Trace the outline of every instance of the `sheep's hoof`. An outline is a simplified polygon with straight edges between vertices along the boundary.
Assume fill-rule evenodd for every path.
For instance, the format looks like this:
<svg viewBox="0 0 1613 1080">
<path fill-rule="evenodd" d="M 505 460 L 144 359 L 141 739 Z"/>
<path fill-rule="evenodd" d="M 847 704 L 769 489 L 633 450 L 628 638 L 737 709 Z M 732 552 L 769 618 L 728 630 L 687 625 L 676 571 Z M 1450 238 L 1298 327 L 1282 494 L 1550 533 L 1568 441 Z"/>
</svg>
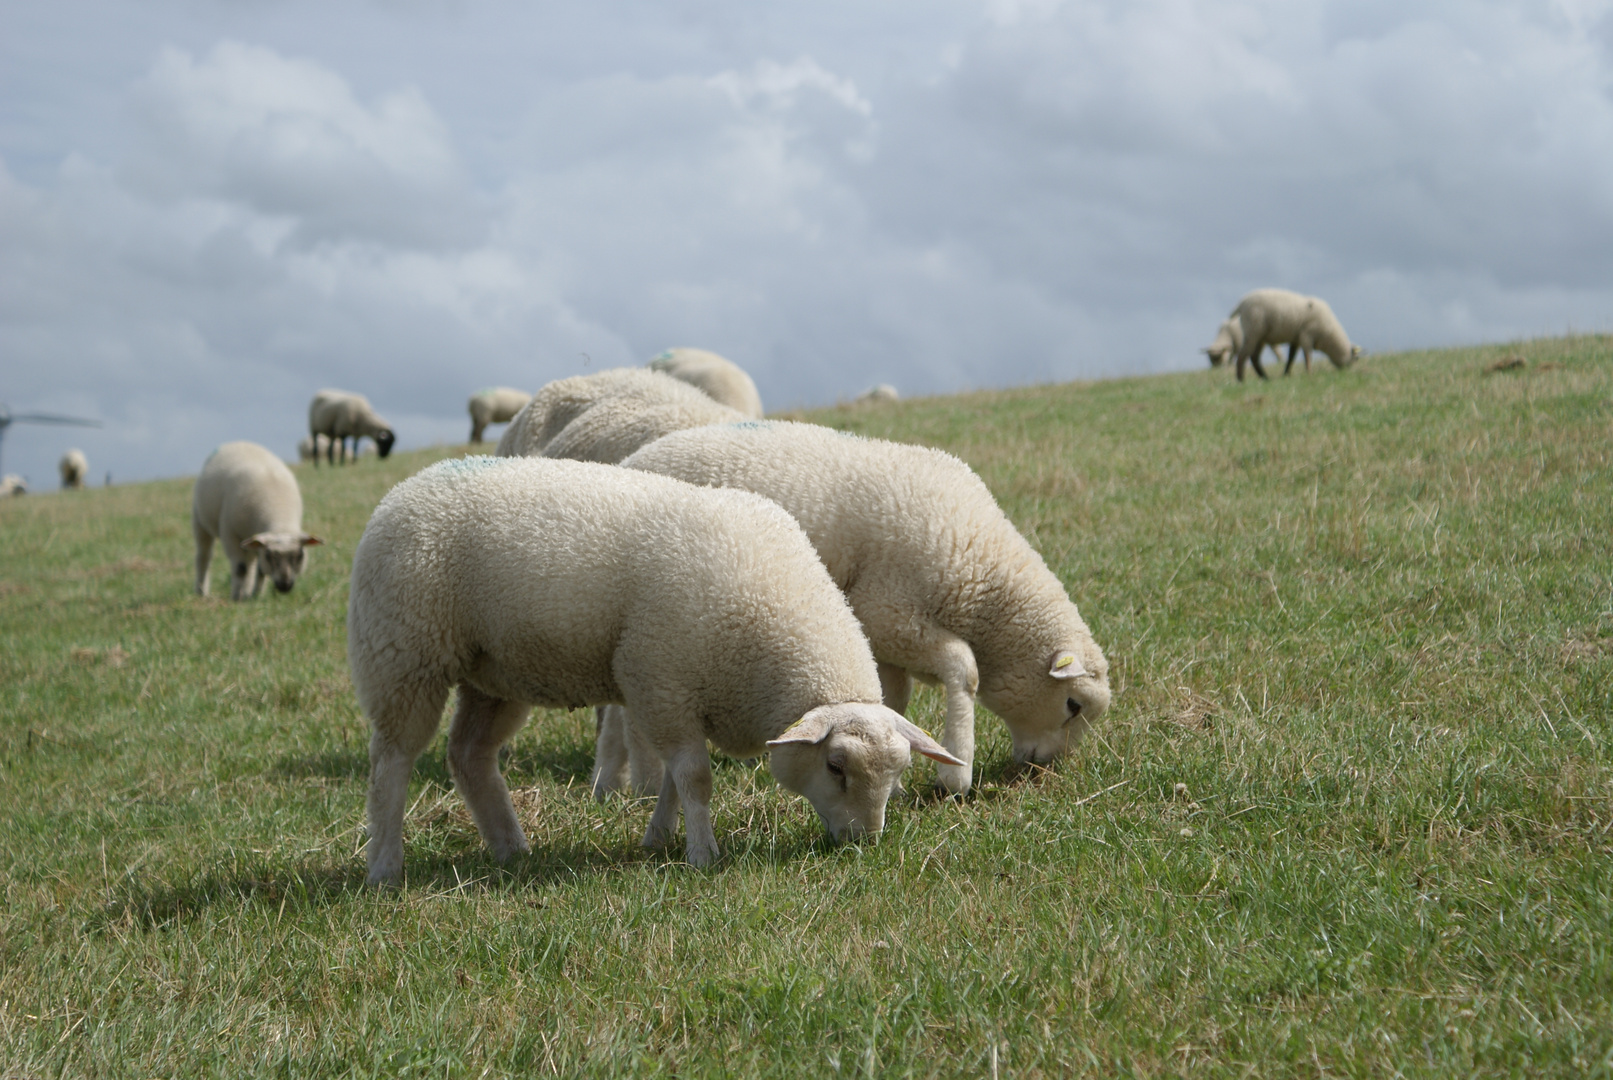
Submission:
<svg viewBox="0 0 1613 1080">
<path fill-rule="evenodd" d="M 647 849 L 657 849 L 667 846 L 673 837 L 670 830 L 659 828 L 652 825 L 647 829 L 640 845 Z"/>
<path fill-rule="evenodd" d="M 972 787 L 972 770 L 970 766 L 955 766 L 942 764 L 937 766 L 937 785 L 944 794 L 960 796 L 966 794 Z"/>
<path fill-rule="evenodd" d="M 702 845 L 698 847 L 691 846 L 686 849 L 685 861 L 697 868 L 705 868 L 711 865 L 720 855 L 719 849 L 714 845 Z"/>
</svg>

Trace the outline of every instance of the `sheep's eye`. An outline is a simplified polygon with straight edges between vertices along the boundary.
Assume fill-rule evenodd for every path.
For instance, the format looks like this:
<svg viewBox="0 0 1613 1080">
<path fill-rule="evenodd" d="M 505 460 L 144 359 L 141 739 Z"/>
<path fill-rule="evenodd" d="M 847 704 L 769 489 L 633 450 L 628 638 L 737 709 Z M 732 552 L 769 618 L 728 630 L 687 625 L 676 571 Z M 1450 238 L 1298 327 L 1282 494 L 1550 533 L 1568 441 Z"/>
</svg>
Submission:
<svg viewBox="0 0 1613 1080">
<path fill-rule="evenodd" d="M 827 769 L 833 775 L 839 777 L 844 777 L 844 768 L 837 762 L 830 759 L 827 763 Z"/>
</svg>

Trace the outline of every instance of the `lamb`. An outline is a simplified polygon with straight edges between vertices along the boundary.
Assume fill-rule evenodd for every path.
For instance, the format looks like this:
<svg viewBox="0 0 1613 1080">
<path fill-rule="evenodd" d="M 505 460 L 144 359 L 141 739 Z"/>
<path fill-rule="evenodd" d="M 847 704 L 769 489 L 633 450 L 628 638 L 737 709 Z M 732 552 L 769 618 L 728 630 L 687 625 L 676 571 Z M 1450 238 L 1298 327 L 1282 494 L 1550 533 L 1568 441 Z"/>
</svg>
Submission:
<svg viewBox="0 0 1613 1080">
<path fill-rule="evenodd" d="M 395 441 L 395 434 L 388 424 L 376 413 L 363 395 L 325 388 L 312 399 L 309 412 L 309 432 L 313 438 L 324 435 L 332 441 L 326 449 L 327 462 L 335 464 L 337 446 L 341 451 L 341 461 L 347 462 L 347 438 L 353 439 L 353 459 L 357 461 L 359 440 L 367 436 L 375 441 L 379 456 L 383 459 L 387 457 Z M 313 460 L 318 463 L 317 454 Z"/>
<path fill-rule="evenodd" d="M 1234 356 L 1242 346 L 1243 336 L 1241 324 L 1236 317 L 1227 317 L 1219 326 L 1216 336 L 1211 345 L 1201 350 L 1208 356 L 1212 367 L 1219 367 Z M 1271 349 L 1274 356 L 1279 362 L 1282 358 L 1278 348 L 1279 342 L 1265 342 Z M 1289 341 L 1291 367 L 1294 344 Z"/>
<path fill-rule="evenodd" d="M 88 468 L 87 459 L 81 450 L 74 448 L 68 450 L 59 461 L 59 470 L 62 489 L 84 489 Z"/>
<path fill-rule="evenodd" d="M 763 415 L 763 408 L 755 383 L 742 368 L 718 354 L 698 348 L 679 347 L 663 351 L 650 361 L 648 366 L 696 387 L 721 404 L 729 406 L 749 418 L 760 419 Z"/>
<path fill-rule="evenodd" d="M 492 388 L 482 390 L 471 396 L 468 402 L 468 409 L 472 422 L 470 443 L 481 443 L 486 427 L 490 424 L 509 422 L 531 401 L 532 395 L 523 391 L 509 388 Z"/>
<path fill-rule="evenodd" d="M 937 450 L 853 436 L 815 425 L 784 422 L 746 422 L 677 432 L 649 445 L 623 461 L 624 468 L 656 472 L 698 484 L 737 487 L 773 499 L 800 523 L 867 634 L 880 670 L 885 704 L 898 713 L 905 712 L 914 676 L 946 688 L 946 720 L 941 742 L 961 763 L 939 769 L 940 784 L 956 794 L 969 790 L 974 749 L 975 696 L 1005 720 L 1010 730 L 1016 763 L 1042 765 L 1064 754 L 1109 705 L 1107 660 L 1058 579 L 1005 516 L 984 484 L 963 461 Z M 621 740 L 602 729 L 595 778 L 596 796 L 622 783 Z"/>
<path fill-rule="evenodd" d="M 17 474 L 5 474 L 0 480 L 0 498 L 25 495 L 28 491 L 27 484 L 24 478 Z"/>
<path fill-rule="evenodd" d="M 302 502 L 297 482 L 289 468 L 269 450 L 253 442 L 239 441 L 222 444 L 208 458 L 196 482 L 193 495 L 193 530 L 196 546 L 196 594 L 209 596 L 209 573 L 215 539 L 220 543 L 231 568 L 231 600 L 257 597 L 265 580 L 272 580 L 277 592 L 289 593 L 306 565 L 306 549 L 323 542 L 302 530 Z"/>
<path fill-rule="evenodd" d="M 640 447 L 668 433 L 691 427 L 745 419 L 738 411 L 717 403 L 693 386 L 660 372 L 641 368 L 620 368 L 558 380 L 545 385 L 507 427 L 495 451 L 499 457 L 540 456 L 615 464 Z"/>
<path fill-rule="evenodd" d="M 409 773 L 436 731 L 451 686 L 459 691 L 447 749 L 449 769 L 489 850 L 500 860 L 530 849 L 497 766 L 497 750 L 522 726 L 532 705 L 571 707 L 615 702 L 630 705 L 636 735 L 668 763 L 644 844 L 656 846 L 668 838 L 683 804 L 688 862 L 703 867 L 718 855 L 709 809 L 711 778 L 707 740 L 740 757 L 771 751 L 771 770 L 786 788 L 808 797 L 835 839 L 881 830 L 886 803 L 913 751 L 955 761 L 923 731 L 880 704 L 879 672 L 853 615 L 797 525 L 778 507 L 745 492 L 699 489 L 668 478 L 586 462 L 473 457 L 439 462 L 393 488 L 375 510 L 355 553 L 348 614 L 348 648 L 355 694 L 372 723 L 367 877 L 372 884 L 396 880 L 402 869 L 402 826 Z"/>
<path fill-rule="evenodd" d="M 857 396 L 856 402 L 860 404 L 873 403 L 892 403 L 899 400 L 899 393 L 893 385 L 881 383 L 871 387 Z"/>
<path fill-rule="evenodd" d="M 1267 343 L 1290 342 L 1290 349 L 1285 374 L 1292 368 L 1296 348 L 1303 349 L 1308 373 L 1313 347 L 1325 353 L 1337 369 L 1344 369 L 1362 355 L 1359 347 L 1352 345 L 1341 325 L 1325 301 L 1284 290 L 1267 288 L 1256 290 L 1244 296 L 1231 314 L 1241 325 L 1244 341 L 1235 351 L 1237 380 L 1242 381 L 1245 361 L 1251 361 L 1258 376 L 1267 379 L 1258 357 Z"/>
</svg>

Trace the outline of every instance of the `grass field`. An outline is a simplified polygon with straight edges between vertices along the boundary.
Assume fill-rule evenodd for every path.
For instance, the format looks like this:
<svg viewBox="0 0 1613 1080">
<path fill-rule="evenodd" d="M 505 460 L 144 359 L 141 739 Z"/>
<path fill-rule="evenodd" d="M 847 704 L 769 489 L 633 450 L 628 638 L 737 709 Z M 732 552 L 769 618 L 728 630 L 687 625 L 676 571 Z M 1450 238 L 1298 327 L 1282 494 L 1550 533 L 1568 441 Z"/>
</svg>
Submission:
<svg viewBox="0 0 1613 1080">
<path fill-rule="evenodd" d="M 489 860 L 447 778 L 440 739 L 417 768 L 406 832 L 406 889 L 380 895 L 361 888 L 366 734 L 343 658 L 348 566 L 369 512 L 388 487 L 453 447 L 335 470 L 300 468 L 309 529 L 327 538 L 295 592 L 238 605 L 192 596 L 188 479 L 23 498 L 0 504 L 0 860 L 0 1076 L 665 1074 L 687 1076 L 1613 1075 L 1613 337 L 1586 337 L 1491 348 L 1368 357 L 1354 369 L 1237 385 L 1226 371 L 984 393 L 808 414 L 818 422 L 949 449 L 972 464 L 1068 587 L 1111 660 L 1116 704 L 1075 755 L 1049 774 L 1009 783 L 1007 733 L 982 709 L 979 790 L 961 804 L 927 797 L 929 766 L 916 765 L 878 843 L 830 848 L 805 801 L 781 794 L 762 768 L 719 761 L 713 810 L 726 857 L 707 873 L 638 846 L 649 803 L 590 800 L 591 714 L 541 712 L 513 743 L 506 767 L 535 850 L 505 868 Z M 937 727 L 939 699 L 920 697 L 914 718 Z M 1485 371 L 1508 352 L 1528 359 L 1520 371 Z"/>
</svg>

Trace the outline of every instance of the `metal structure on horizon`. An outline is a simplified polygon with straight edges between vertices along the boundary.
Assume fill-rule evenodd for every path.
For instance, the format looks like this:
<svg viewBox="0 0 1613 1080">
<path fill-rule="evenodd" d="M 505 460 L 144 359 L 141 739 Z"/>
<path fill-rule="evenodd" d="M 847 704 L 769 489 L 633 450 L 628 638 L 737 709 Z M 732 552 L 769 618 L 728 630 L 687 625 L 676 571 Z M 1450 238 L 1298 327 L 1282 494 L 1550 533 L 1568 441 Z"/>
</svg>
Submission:
<svg viewBox="0 0 1613 1080">
<path fill-rule="evenodd" d="M 103 426 L 102 421 L 43 413 L 12 413 L 7 405 L 0 403 L 0 475 L 3 475 L 3 459 L 4 437 L 10 425 L 15 422 L 21 422 L 90 427 L 98 428 Z"/>
</svg>

